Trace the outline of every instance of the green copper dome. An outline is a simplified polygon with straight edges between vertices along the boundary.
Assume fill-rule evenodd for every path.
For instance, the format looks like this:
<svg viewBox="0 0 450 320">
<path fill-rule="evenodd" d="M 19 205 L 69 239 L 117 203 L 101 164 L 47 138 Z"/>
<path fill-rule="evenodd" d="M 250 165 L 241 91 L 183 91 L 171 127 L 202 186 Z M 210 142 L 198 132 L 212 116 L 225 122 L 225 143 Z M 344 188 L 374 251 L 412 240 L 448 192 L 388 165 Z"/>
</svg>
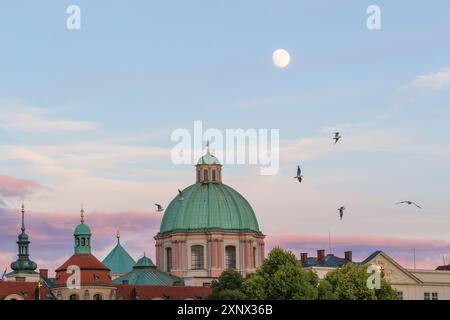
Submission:
<svg viewBox="0 0 450 320">
<path fill-rule="evenodd" d="M 168 273 L 157 270 L 156 267 L 150 259 L 144 256 L 134 265 L 133 270 L 119 277 L 112 282 L 115 284 L 122 284 L 126 281 L 130 285 L 170 286 L 182 284 L 182 279 L 175 276 L 173 276 Z"/>
<path fill-rule="evenodd" d="M 152 261 L 152 260 L 144 255 L 144 257 L 140 258 L 136 264 L 135 263 L 134 268 L 140 268 L 155 267 L 155 266 Z"/>
<path fill-rule="evenodd" d="M 84 235 L 89 236 L 87 235 L 91 235 L 91 231 L 88 225 L 81 223 L 75 228 L 74 233 L 75 236 Z"/>
<path fill-rule="evenodd" d="M 205 155 L 200 158 L 197 164 L 198 165 L 206 164 L 207 165 L 217 164 L 220 165 L 220 162 L 214 155 L 210 154 L 209 149 L 208 151 Z"/>
<path fill-rule="evenodd" d="M 117 244 L 109 254 L 105 258 L 102 262 L 104 264 L 111 270 L 111 273 L 126 273 L 131 271 L 136 262 L 134 260 L 128 253 L 121 245 L 118 240 Z"/>
<path fill-rule="evenodd" d="M 242 232 L 253 232 L 260 233 L 259 225 L 253 210 L 245 198 L 232 188 L 222 183 L 197 183 L 188 187 L 182 191 L 183 200 L 179 194 L 169 205 L 166 210 L 160 226 L 160 234 L 172 232 L 194 232 L 217 231 Z"/>
</svg>

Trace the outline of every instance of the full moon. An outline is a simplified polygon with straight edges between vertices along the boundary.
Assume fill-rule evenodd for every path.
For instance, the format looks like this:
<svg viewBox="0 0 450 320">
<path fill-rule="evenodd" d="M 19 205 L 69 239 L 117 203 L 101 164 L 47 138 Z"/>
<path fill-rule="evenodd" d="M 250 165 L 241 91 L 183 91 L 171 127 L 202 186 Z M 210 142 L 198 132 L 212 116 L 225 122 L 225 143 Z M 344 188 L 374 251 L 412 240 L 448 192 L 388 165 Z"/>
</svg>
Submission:
<svg viewBox="0 0 450 320">
<path fill-rule="evenodd" d="M 272 60 L 274 65 L 280 68 L 284 68 L 288 66 L 290 62 L 290 57 L 289 53 L 285 50 L 283 49 L 278 49 L 274 51 L 272 55 Z"/>
</svg>

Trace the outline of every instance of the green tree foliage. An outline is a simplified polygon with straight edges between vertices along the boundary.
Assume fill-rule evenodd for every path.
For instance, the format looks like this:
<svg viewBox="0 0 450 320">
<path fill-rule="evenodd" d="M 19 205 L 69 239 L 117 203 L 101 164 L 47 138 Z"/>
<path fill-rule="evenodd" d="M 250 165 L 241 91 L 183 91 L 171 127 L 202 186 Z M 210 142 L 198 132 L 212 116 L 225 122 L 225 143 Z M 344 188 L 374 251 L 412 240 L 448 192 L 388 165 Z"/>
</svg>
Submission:
<svg viewBox="0 0 450 320">
<path fill-rule="evenodd" d="M 367 266 L 358 265 L 351 263 L 347 263 L 347 264 L 328 273 L 325 278 L 321 283 L 319 287 L 319 299 L 326 299 L 353 300 L 398 300 L 398 293 L 383 279 L 381 279 L 381 289 L 369 289 L 367 285 L 367 280 L 370 275 L 367 271 Z"/>
<path fill-rule="evenodd" d="M 227 270 L 222 273 L 218 280 L 214 280 L 211 285 L 213 292 L 206 298 L 212 300 L 241 300 L 245 299 L 245 295 L 242 293 L 241 289 L 243 280 L 241 276 L 237 271 L 233 270 Z"/>
<path fill-rule="evenodd" d="M 318 278 L 316 274 L 312 272 L 307 272 L 303 270 L 300 263 L 292 252 L 287 252 L 280 248 L 275 248 L 270 252 L 268 257 L 257 271 L 249 276 L 242 284 L 242 290 L 248 299 L 266 300 L 271 299 L 277 300 L 281 299 L 292 300 L 317 299 L 318 295 Z"/>
</svg>

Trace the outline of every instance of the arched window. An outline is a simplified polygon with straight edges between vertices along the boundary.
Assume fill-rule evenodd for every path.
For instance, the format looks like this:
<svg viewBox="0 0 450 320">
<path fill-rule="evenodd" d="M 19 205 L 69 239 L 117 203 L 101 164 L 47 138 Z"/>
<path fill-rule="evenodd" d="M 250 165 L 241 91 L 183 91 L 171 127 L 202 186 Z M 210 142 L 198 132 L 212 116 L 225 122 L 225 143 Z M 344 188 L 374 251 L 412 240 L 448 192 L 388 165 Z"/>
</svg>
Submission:
<svg viewBox="0 0 450 320">
<path fill-rule="evenodd" d="M 216 181 L 216 170 L 212 170 L 212 180 L 215 181 Z"/>
<path fill-rule="evenodd" d="M 76 246 L 79 247 L 80 245 L 80 241 L 78 237 L 76 239 Z"/>
<path fill-rule="evenodd" d="M 208 170 L 206 169 L 203 170 L 204 177 L 204 181 L 208 181 Z"/>
<path fill-rule="evenodd" d="M 257 248 L 255 247 L 253 247 L 253 268 L 256 268 L 256 263 L 257 259 L 256 258 Z"/>
<path fill-rule="evenodd" d="M 200 170 L 197 170 L 197 181 L 199 182 L 201 178 L 201 174 Z"/>
<path fill-rule="evenodd" d="M 89 300 L 90 298 L 89 292 L 90 291 L 86 290 L 84 292 L 84 300 Z"/>
<path fill-rule="evenodd" d="M 77 294 L 72 294 L 71 296 L 70 294 L 69 300 L 79 300 L 79 298 Z"/>
<path fill-rule="evenodd" d="M 167 272 L 171 272 L 172 268 L 172 248 L 168 247 L 170 248 L 166 248 L 166 260 Z"/>
<path fill-rule="evenodd" d="M 191 247 L 191 269 L 196 270 L 200 269 L 204 269 L 204 250 L 203 246 L 199 245 L 196 245 Z"/>
<path fill-rule="evenodd" d="M 81 246 L 85 246 L 86 244 L 85 238 L 83 238 L 85 237 L 81 238 Z"/>
<path fill-rule="evenodd" d="M 96 294 L 93 296 L 93 300 L 103 300 L 103 298 L 101 294 Z"/>
<path fill-rule="evenodd" d="M 225 265 L 226 269 L 236 269 L 236 247 L 234 246 L 226 246 L 225 251 Z"/>
</svg>

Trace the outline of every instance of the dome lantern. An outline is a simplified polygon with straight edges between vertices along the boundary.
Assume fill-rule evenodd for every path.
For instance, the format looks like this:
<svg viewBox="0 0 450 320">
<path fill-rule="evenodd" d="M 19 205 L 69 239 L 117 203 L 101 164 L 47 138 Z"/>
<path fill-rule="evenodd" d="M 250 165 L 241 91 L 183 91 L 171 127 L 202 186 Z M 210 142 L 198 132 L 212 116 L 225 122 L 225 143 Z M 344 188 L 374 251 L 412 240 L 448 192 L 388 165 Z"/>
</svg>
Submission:
<svg viewBox="0 0 450 320">
<path fill-rule="evenodd" d="M 207 153 L 200 158 L 196 166 L 196 182 L 205 184 L 212 183 L 222 183 L 222 176 L 221 171 L 222 165 L 218 159 L 213 155 L 210 152 L 209 148 L 209 144 L 207 144 Z"/>
<path fill-rule="evenodd" d="M 87 226 L 84 222 L 84 214 L 85 212 L 83 207 L 82 206 L 80 213 L 80 224 L 75 228 L 74 232 L 74 236 L 75 246 L 74 248 L 75 254 L 90 254 L 91 252 L 91 247 L 90 243 L 91 233 L 89 226 Z"/>
</svg>

